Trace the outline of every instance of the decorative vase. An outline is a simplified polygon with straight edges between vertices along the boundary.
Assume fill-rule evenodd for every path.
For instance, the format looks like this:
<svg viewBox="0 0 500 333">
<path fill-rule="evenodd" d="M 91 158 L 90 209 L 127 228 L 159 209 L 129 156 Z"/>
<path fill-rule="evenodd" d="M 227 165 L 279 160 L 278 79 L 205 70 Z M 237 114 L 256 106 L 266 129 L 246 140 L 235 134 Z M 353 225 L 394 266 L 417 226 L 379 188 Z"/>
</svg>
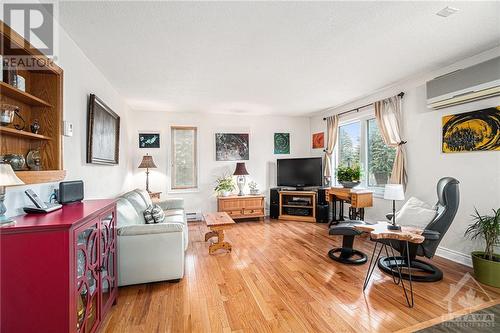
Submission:
<svg viewBox="0 0 500 333">
<path fill-rule="evenodd" d="M 13 170 L 16 171 L 23 170 L 23 169 L 25 165 L 25 159 L 23 155 L 17 154 L 7 154 L 3 156 L 3 162 L 6 163 L 10 164 Z"/>
<path fill-rule="evenodd" d="M 339 181 L 340 184 L 345 188 L 353 188 L 360 184 L 360 182 L 358 181 Z"/>
<path fill-rule="evenodd" d="M 494 260 L 488 260 L 483 258 L 484 252 L 480 251 L 475 251 L 471 253 L 472 259 L 475 278 L 480 282 L 487 285 L 499 288 L 500 286 L 500 254 L 494 254 L 493 256 Z"/>
<path fill-rule="evenodd" d="M 250 189 L 250 194 L 253 195 L 257 195 L 261 192 L 257 189 Z"/>
<path fill-rule="evenodd" d="M 228 197 L 229 196 L 231 192 L 229 191 L 221 191 L 220 194 L 220 196 L 224 197 Z"/>
</svg>

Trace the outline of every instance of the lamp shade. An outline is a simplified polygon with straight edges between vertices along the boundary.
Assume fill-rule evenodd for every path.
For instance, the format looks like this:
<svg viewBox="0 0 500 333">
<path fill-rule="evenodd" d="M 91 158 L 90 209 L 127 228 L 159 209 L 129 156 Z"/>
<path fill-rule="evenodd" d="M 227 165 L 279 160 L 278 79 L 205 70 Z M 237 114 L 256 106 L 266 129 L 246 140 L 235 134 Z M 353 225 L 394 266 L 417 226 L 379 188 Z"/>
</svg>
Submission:
<svg viewBox="0 0 500 333">
<path fill-rule="evenodd" d="M 138 168 L 157 168 L 157 167 L 154 162 L 152 156 L 148 155 L 144 155 L 142 160 Z"/>
<path fill-rule="evenodd" d="M 1 163 L 0 166 L 0 186 L 6 186 L 21 185 L 25 183 L 22 181 L 17 177 L 10 164 Z"/>
<path fill-rule="evenodd" d="M 233 175 L 237 176 L 248 175 L 250 175 L 249 174 L 246 169 L 246 167 L 244 162 L 238 162 L 236 166 L 236 167 L 235 171 Z"/>
<path fill-rule="evenodd" d="M 402 185 L 400 184 L 386 184 L 385 187 L 384 195 L 384 199 L 389 200 L 396 200 L 400 201 L 405 199 L 404 194 L 404 189 Z"/>
</svg>

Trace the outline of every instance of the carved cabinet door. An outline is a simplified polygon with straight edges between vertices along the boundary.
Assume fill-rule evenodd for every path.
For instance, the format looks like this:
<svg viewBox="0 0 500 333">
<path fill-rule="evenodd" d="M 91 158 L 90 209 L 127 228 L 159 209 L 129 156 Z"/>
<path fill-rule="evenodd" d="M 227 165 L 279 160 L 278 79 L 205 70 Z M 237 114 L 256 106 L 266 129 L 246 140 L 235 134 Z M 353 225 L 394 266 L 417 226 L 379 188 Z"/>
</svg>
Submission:
<svg viewBox="0 0 500 333">
<path fill-rule="evenodd" d="M 100 234 L 100 222 L 98 218 L 78 228 L 75 232 L 76 262 L 76 310 L 77 323 L 76 332 L 83 333 L 90 333 L 96 330 L 100 318 L 99 307 L 99 298 L 100 282 L 99 278 L 100 264 L 99 242 Z"/>
<path fill-rule="evenodd" d="M 115 210 L 112 210 L 102 216 L 100 220 L 100 280 L 102 293 L 101 294 L 101 303 L 102 313 L 106 313 L 109 308 L 113 305 L 113 301 L 116 299 L 115 295 L 117 291 L 116 258 L 116 248 L 117 244 L 116 231 L 116 223 Z"/>
</svg>

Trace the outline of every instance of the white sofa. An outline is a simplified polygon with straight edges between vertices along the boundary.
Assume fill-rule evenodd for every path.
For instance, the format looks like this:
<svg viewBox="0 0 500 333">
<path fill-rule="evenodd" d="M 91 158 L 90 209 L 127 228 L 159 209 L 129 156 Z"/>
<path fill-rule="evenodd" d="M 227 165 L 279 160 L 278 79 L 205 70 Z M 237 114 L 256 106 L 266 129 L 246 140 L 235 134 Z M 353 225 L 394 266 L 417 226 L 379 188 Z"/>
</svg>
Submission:
<svg viewBox="0 0 500 333">
<path fill-rule="evenodd" d="M 188 244 L 188 233 L 187 220 L 185 215 L 183 199 L 170 199 L 156 203 L 162 207 L 166 214 L 165 222 L 157 224 L 146 224 L 143 215 L 144 210 L 152 204 L 149 194 L 143 190 L 137 189 L 124 194 L 117 199 L 118 248 L 118 282 L 119 286 L 178 279 L 182 278 L 184 274 L 184 259 Z"/>
</svg>

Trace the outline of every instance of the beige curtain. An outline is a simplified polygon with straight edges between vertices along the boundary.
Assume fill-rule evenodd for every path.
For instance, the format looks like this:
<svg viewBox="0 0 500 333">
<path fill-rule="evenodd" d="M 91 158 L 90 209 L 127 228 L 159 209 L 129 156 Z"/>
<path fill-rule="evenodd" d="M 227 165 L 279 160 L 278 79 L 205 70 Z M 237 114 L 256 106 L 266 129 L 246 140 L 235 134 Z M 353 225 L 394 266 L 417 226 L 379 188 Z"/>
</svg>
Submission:
<svg viewBox="0 0 500 333">
<path fill-rule="evenodd" d="M 331 181 L 332 173 L 331 157 L 333 153 L 336 143 L 337 139 L 338 125 L 338 116 L 334 115 L 326 118 L 327 124 L 327 142 L 325 151 L 324 162 L 324 176 L 329 182 Z"/>
<path fill-rule="evenodd" d="M 395 96 L 374 103 L 376 120 L 384 141 L 388 146 L 396 148 L 396 154 L 392 170 L 390 182 L 396 184 L 402 184 L 406 189 L 407 179 L 407 173 L 406 152 L 403 131 L 403 116 L 401 108 L 401 96 Z"/>
</svg>

